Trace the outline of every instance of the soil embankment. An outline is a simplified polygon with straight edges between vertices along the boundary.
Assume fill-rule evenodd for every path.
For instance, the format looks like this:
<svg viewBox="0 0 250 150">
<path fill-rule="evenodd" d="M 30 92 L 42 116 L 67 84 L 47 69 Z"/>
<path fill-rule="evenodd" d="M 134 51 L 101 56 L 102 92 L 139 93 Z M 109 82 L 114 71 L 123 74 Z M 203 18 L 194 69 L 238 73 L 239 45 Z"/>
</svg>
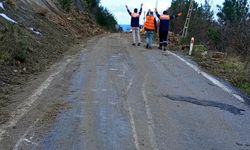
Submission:
<svg viewBox="0 0 250 150">
<path fill-rule="evenodd" d="M 0 8 L 0 87 L 0 118 L 7 118 L 1 116 L 9 116 L 5 112 L 9 105 L 15 104 L 9 97 L 9 95 L 13 94 L 16 89 L 20 89 L 28 81 L 34 79 L 37 74 L 47 69 L 56 61 L 63 56 L 66 51 L 75 44 L 82 40 L 92 36 L 97 35 L 103 32 L 103 30 L 99 28 L 87 12 L 72 12 L 66 13 L 61 9 L 59 4 L 51 0 L 20 0 L 16 1 L 12 0 L 8 0 L 4 1 L 0 0 L 1 7 Z M 0 119 L 0 124 L 6 121 L 4 119 Z"/>
</svg>

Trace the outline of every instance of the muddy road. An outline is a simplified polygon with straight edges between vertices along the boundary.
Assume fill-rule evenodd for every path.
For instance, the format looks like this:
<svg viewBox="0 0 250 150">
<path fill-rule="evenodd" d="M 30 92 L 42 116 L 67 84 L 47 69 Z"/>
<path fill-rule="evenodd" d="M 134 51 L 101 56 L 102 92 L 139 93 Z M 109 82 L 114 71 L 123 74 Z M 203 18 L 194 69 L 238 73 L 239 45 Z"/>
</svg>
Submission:
<svg viewBox="0 0 250 150">
<path fill-rule="evenodd" d="M 23 91 L 12 97 L 20 102 L 12 112 L 9 121 L 0 126 L 0 150 L 37 150 L 41 149 L 48 150 L 150 150 L 222 150 L 250 149 L 250 109 L 243 98 L 235 92 L 214 78 L 201 71 L 189 61 L 173 53 L 167 56 L 162 55 L 161 51 L 154 49 L 149 51 L 143 47 L 132 47 L 129 36 L 122 34 L 112 34 L 90 39 L 85 46 L 80 48 L 77 53 L 67 56 L 59 63 L 55 65 L 38 79 L 29 83 Z"/>
</svg>

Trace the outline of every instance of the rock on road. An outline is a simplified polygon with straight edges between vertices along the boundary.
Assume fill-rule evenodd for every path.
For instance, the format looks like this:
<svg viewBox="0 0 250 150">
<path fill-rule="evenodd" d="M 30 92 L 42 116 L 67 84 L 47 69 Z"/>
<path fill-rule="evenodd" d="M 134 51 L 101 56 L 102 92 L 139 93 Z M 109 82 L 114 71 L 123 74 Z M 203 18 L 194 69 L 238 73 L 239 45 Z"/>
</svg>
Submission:
<svg viewBox="0 0 250 150">
<path fill-rule="evenodd" d="M 165 57 L 158 49 L 148 50 L 143 47 L 133 47 L 130 43 L 130 37 L 125 34 L 111 34 L 93 38 L 75 54 L 67 57 L 56 65 L 37 81 L 32 82 L 23 90 L 24 94 L 15 97 L 21 101 L 8 122 L 0 127 L 0 150 L 7 150 L 35 150 L 39 149 L 52 150 L 152 150 L 240 150 L 250 150 L 250 109 L 248 105 L 242 102 L 197 72 L 172 54 Z"/>
</svg>

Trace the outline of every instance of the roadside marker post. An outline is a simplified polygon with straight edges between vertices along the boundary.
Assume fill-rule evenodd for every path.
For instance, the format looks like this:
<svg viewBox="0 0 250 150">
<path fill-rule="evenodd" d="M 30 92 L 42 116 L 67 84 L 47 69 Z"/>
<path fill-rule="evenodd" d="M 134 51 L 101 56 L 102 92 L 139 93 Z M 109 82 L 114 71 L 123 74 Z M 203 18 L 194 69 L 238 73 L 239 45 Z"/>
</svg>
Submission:
<svg viewBox="0 0 250 150">
<path fill-rule="evenodd" d="M 191 57 L 192 53 L 194 44 L 194 37 L 191 38 L 190 47 L 189 54 Z"/>
</svg>

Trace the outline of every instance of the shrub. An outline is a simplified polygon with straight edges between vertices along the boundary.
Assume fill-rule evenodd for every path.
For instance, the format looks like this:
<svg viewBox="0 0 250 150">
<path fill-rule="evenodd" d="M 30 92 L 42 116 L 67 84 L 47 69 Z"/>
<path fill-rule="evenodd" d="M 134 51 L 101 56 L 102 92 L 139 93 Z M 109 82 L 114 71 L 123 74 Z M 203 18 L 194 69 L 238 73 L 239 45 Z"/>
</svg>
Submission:
<svg viewBox="0 0 250 150">
<path fill-rule="evenodd" d="M 27 60 L 26 59 L 27 54 L 25 49 L 21 50 L 18 50 L 14 51 L 13 56 L 14 59 L 22 63 L 23 63 Z"/>
<path fill-rule="evenodd" d="M 15 8 L 16 6 L 16 0 L 6 0 L 6 3 L 12 7 Z"/>
<path fill-rule="evenodd" d="M 13 55 L 12 57 L 16 60 L 22 63 L 23 63 L 25 62 L 27 58 L 27 54 L 28 44 L 27 39 L 20 36 L 19 39 L 20 37 L 20 39 L 17 44 L 19 48 L 14 51 L 12 55 Z"/>
<path fill-rule="evenodd" d="M 46 15 L 48 12 L 49 11 L 45 8 L 41 8 L 43 7 L 39 8 L 38 8 L 35 10 L 36 14 L 43 16 L 47 16 Z"/>
<path fill-rule="evenodd" d="M 82 3 L 87 5 L 88 8 L 94 8 L 98 7 L 98 6 L 100 2 L 100 0 L 82 0 Z"/>
<path fill-rule="evenodd" d="M 70 9 L 70 5 L 71 7 L 72 0 L 58 0 L 58 1 L 63 9 L 67 11 L 71 10 Z"/>
<path fill-rule="evenodd" d="M 112 14 L 105 8 L 101 6 L 99 6 L 96 14 L 96 19 L 98 24 L 102 26 L 106 29 L 110 31 L 115 31 L 116 29 L 117 22 L 114 17 L 113 14 Z"/>
<path fill-rule="evenodd" d="M 10 57 L 9 53 L 4 50 L 2 51 L 0 51 L 0 64 L 1 64 L 8 61 L 10 58 Z"/>
<path fill-rule="evenodd" d="M 220 31 L 217 29 L 210 29 L 206 32 L 208 33 L 206 33 L 212 47 L 218 50 L 220 50 L 222 48 L 221 45 L 221 31 Z"/>
</svg>

